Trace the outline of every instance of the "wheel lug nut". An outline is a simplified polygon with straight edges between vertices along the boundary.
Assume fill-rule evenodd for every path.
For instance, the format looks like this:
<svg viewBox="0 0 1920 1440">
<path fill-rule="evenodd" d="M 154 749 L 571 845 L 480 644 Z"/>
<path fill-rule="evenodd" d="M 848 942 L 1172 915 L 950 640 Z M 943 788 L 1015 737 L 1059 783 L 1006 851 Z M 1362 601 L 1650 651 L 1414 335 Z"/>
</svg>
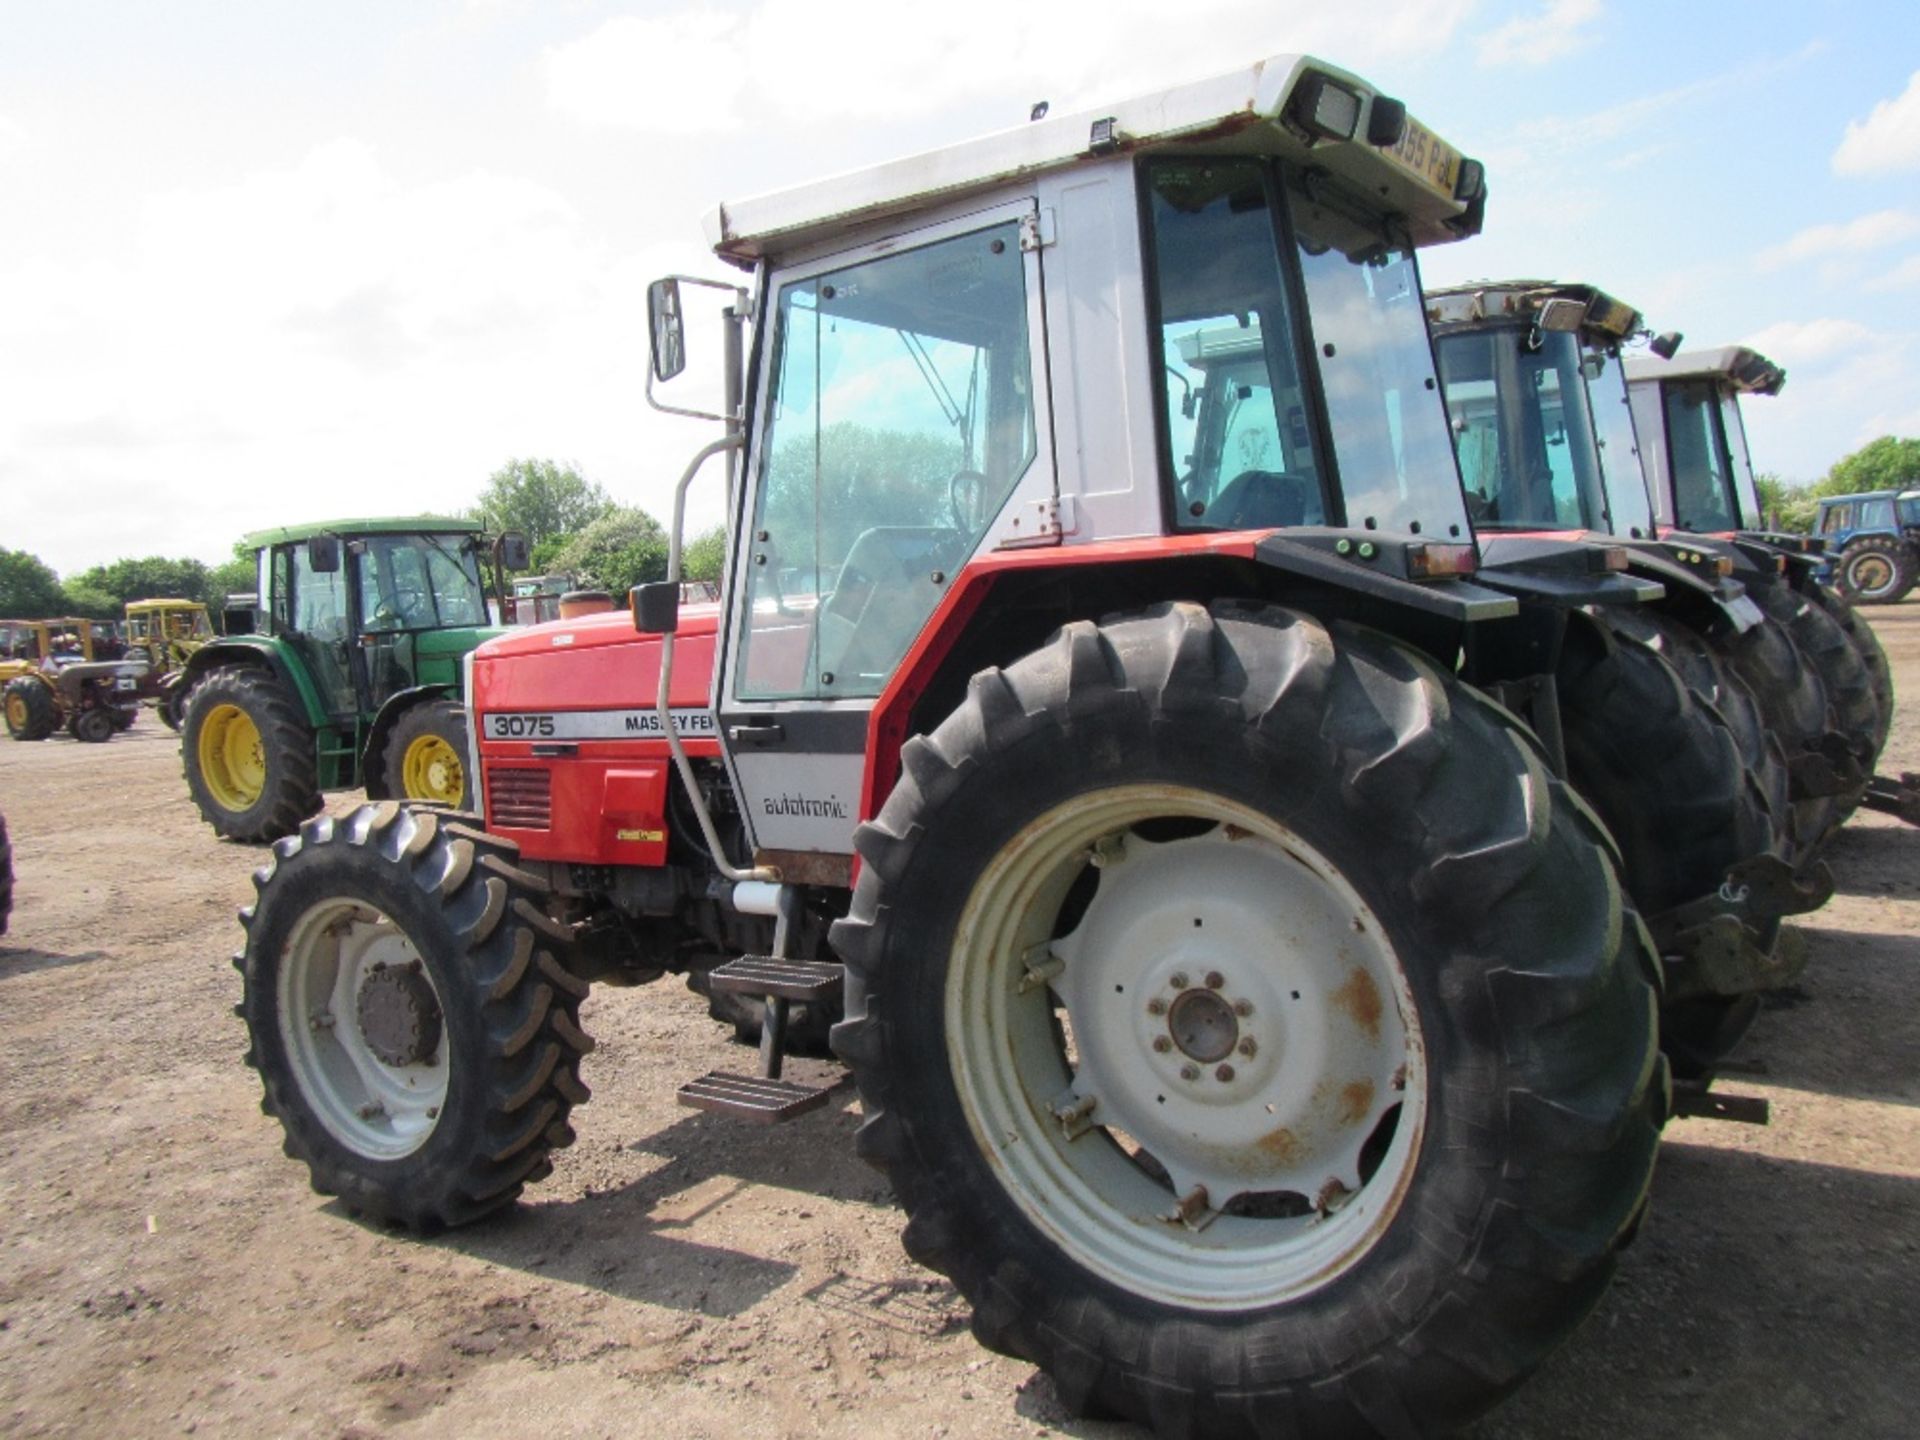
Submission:
<svg viewBox="0 0 1920 1440">
<path fill-rule="evenodd" d="M 1234 1013 L 1242 1019 L 1252 1015 L 1254 1007 L 1249 1000 L 1243 999 L 1234 1002 Z"/>
<path fill-rule="evenodd" d="M 1165 1001 L 1157 997 L 1149 1000 L 1147 1004 L 1147 1010 L 1149 1014 L 1157 1016 L 1164 1014 L 1168 1008 Z"/>
<path fill-rule="evenodd" d="M 1188 1081 L 1198 1080 L 1200 1071 L 1197 1066 L 1189 1063 L 1183 1066 L 1180 1072 L 1181 1079 Z"/>
<path fill-rule="evenodd" d="M 1234 1067 L 1229 1064 L 1221 1064 L 1215 1071 L 1216 1079 L 1222 1082 L 1231 1082 L 1235 1077 Z"/>
<path fill-rule="evenodd" d="M 1183 972 L 1175 972 L 1169 979 L 1169 987 L 1179 990 L 1185 990 L 1189 983 L 1189 977 Z"/>
<path fill-rule="evenodd" d="M 1155 1037 L 1152 1043 L 1153 1050 L 1158 1053 L 1168 1053 L 1172 1048 L 1172 1042 L 1170 1038 L 1164 1035 Z"/>
<path fill-rule="evenodd" d="M 1243 1057 L 1251 1058 L 1256 1055 L 1258 1048 L 1256 1040 L 1251 1036 L 1246 1036 L 1241 1039 L 1237 1047 L 1238 1051 Z"/>
<path fill-rule="evenodd" d="M 1208 972 L 1204 982 L 1208 988 L 1216 990 L 1221 989 L 1225 983 L 1225 978 L 1219 971 Z"/>
</svg>

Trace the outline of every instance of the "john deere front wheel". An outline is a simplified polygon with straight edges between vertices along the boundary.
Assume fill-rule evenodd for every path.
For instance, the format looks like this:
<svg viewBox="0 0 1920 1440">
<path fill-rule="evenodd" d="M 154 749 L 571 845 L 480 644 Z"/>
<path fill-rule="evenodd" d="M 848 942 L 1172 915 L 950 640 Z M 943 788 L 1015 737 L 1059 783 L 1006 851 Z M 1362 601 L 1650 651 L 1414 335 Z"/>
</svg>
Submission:
<svg viewBox="0 0 1920 1440">
<path fill-rule="evenodd" d="M 441 699 L 418 704 L 399 716 L 387 740 L 384 765 L 386 792 L 390 797 L 461 808 L 470 804 L 471 787 L 466 773 L 468 736 L 466 712 L 457 702 Z"/>
<path fill-rule="evenodd" d="M 864 864 L 850 915 L 832 933 L 849 970 L 848 1017 L 833 1037 L 862 1088 L 861 1152 L 885 1168 L 908 1215 L 907 1252 L 951 1277 L 973 1305 L 976 1337 L 1046 1368 L 1071 1408 L 1140 1420 L 1164 1435 L 1450 1433 L 1519 1382 L 1594 1304 L 1644 1202 L 1665 1101 L 1655 1034 L 1654 962 L 1641 924 L 1623 905 L 1605 835 L 1509 718 L 1395 641 L 1266 606 L 1169 606 L 1116 622 L 1070 625 L 1039 652 L 974 677 L 967 700 L 928 737 L 908 742 L 894 793 L 856 841 Z"/>
</svg>

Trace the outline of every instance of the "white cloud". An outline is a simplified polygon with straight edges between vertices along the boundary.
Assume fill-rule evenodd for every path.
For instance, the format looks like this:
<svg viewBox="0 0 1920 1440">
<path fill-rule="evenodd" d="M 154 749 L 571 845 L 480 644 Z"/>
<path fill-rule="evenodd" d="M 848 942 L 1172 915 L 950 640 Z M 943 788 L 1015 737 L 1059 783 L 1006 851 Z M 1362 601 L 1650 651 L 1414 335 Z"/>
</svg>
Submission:
<svg viewBox="0 0 1920 1440">
<path fill-rule="evenodd" d="M 0 113 L 0 162 L 7 162 L 25 154 L 29 144 L 29 136 L 25 127 Z"/>
<path fill-rule="evenodd" d="M 1061 0 L 1037 7 L 1026 0 L 978 0 L 968 7 L 902 6 L 895 0 L 843 0 L 828 11 L 809 0 L 766 0 L 742 14 L 690 8 L 647 19 L 620 17 L 544 54 L 542 66 L 550 104 L 584 122 L 664 134 L 736 131 L 753 124 L 909 120 L 998 91 L 1064 106 L 1119 96 L 1245 65 L 1251 55 L 1304 50 L 1340 57 L 1343 64 L 1436 53 L 1447 46 L 1474 0 L 1381 0 L 1362 11 L 1295 13 L 1279 24 L 1263 0 L 1190 0 L 1174 15 L 1158 0 Z"/>
<path fill-rule="evenodd" d="M 1780 245 L 1761 251 L 1755 258 L 1755 265 L 1762 270 L 1777 269 L 1793 261 L 1827 259 L 1837 255 L 1862 253 L 1897 243 L 1920 234 L 1920 216 L 1906 211 L 1890 209 L 1871 213 L 1846 222 L 1818 225 L 1802 230 Z"/>
<path fill-rule="evenodd" d="M 1920 71 L 1915 71 L 1903 92 L 1893 99 L 1877 103 L 1865 121 L 1850 121 L 1832 159 L 1832 168 L 1837 174 L 1861 176 L 1920 169 Z"/>
<path fill-rule="evenodd" d="M 1920 254 L 1915 254 L 1907 257 L 1883 275 L 1866 283 L 1865 289 L 1875 291 L 1884 291 L 1920 286 Z"/>
<path fill-rule="evenodd" d="M 1479 37 L 1478 58 L 1480 65 L 1544 65 L 1581 49 L 1594 39 L 1589 29 L 1604 13 L 1600 0 L 1549 0 L 1544 9 L 1535 14 L 1517 17 Z"/>
<path fill-rule="evenodd" d="M 1821 318 L 1803 322 L 1778 322 L 1750 335 L 1742 343 L 1783 364 L 1804 364 L 1855 351 L 1876 337 L 1869 328 L 1857 322 L 1836 318 Z"/>
</svg>

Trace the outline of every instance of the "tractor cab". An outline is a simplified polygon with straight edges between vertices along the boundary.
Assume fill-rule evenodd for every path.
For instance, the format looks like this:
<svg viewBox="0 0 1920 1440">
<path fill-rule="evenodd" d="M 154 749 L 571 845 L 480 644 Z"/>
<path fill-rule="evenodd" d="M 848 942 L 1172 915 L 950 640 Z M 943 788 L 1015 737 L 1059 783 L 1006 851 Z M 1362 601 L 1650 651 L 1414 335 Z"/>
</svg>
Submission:
<svg viewBox="0 0 1920 1440">
<path fill-rule="evenodd" d="M 125 630 L 130 652 L 137 650 L 152 663 L 165 668 L 177 667 L 193 649 L 216 637 L 206 605 L 199 602 L 168 598 L 128 601 L 125 607 Z"/>
<path fill-rule="evenodd" d="M 1657 522 L 1661 529 L 1731 537 L 1741 531 L 1760 532 L 1765 525 L 1740 412 L 1741 396 L 1776 396 L 1785 385 L 1786 371 L 1746 346 L 1680 352 L 1665 360 L 1657 356 L 1635 357 L 1626 363 L 1626 378 Z"/>
</svg>

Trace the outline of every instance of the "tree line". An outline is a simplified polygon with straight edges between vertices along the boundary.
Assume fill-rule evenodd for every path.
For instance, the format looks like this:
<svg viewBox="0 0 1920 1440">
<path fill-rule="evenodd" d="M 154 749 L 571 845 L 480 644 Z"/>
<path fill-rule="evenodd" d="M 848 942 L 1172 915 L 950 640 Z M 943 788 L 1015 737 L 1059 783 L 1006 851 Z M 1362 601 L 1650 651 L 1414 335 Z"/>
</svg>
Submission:
<svg viewBox="0 0 1920 1440">
<path fill-rule="evenodd" d="M 1920 486 L 1920 439 L 1881 436 L 1836 462 L 1825 477 L 1808 485 L 1791 485 L 1768 473 L 1756 477 L 1763 510 L 1774 518 L 1778 528 L 1797 533 L 1811 533 L 1820 498 L 1885 490 L 1899 490 Z"/>
<path fill-rule="evenodd" d="M 586 479 L 572 466 L 541 459 L 513 459 L 491 475 L 466 515 L 496 534 L 509 529 L 526 533 L 532 550 L 530 574 L 568 574 L 578 587 L 604 589 L 618 597 L 637 584 L 665 578 L 669 541 L 661 523 L 644 509 L 615 503 L 600 485 Z M 199 601 L 218 611 L 229 593 L 255 590 L 257 570 L 253 553 L 237 541 L 231 559 L 212 567 L 196 559 L 159 556 L 124 558 L 63 578 L 32 553 L 0 548 L 0 618 L 42 618 L 70 615 L 119 619 L 128 600 L 170 598 Z M 688 539 L 682 567 L 687 579 L 718 580 L 724 562 L 725 538 L 721 526 Z"/>
</svg>

